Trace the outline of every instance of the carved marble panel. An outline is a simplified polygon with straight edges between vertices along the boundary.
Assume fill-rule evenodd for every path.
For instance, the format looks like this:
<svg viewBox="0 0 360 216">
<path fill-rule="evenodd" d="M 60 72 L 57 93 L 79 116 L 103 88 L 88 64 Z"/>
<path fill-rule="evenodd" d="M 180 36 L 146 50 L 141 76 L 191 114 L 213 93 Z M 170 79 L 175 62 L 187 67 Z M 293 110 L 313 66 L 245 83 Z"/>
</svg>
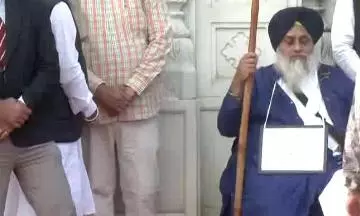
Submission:
<svg viewBox="0 0 360 216">
<path fill-rule="evenodd" d="M 246 23 L 234 24 L 223 24 L 213 24 L 213 37 L 212 46 L 215 50 L 212 52 L 213 56 L 213 62 L 212 81 L 215 82 L 220 79 L 228 79 L 232 78 L 241 56 L 248 51 L 249 34 L 249 30 L 250 26 Z M 266 65 L 272 63 L 274 55 L 274 51 L 271 48 L 267 33 L 266 24 L 264 23 L 259 23 L 258 26 L 257 43 L 257 47 L 256 52 L 259 56 L 259 65 Z"/>
<path fill-rule="evenodd" d="M 227 89 L 235 70 L 236 65 L 243 54 L 247 52 L 251 13 L 251 0 L 199 0 L 197 6 L 197 16 L 196 46 L 198 81 L 197 83 L 200 97 L 211 97 L 222 96 Z M 275 54 L 270 43 L 267 31 L 267 25 L 273 15 L 279 10 L 285 7 L 299 5 L 300 0 L 278 0 L 274 1 L 266 0 L 260 0 L 260 7 L 258 23 L 257 40 L 257 51 L 260 56 L 259 61 L 259 65 L 267 65 L 273 62 Z"/>
</svg>

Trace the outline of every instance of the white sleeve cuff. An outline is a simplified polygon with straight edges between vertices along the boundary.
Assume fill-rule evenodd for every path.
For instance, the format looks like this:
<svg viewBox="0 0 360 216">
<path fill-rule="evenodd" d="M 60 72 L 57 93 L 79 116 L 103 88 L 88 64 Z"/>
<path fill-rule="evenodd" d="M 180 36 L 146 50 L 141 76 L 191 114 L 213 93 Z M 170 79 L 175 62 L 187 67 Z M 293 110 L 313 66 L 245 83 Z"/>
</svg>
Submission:
<svg viewBox="0 0 360 216">
<path fill-rule="evenodd" d="M 97 106 L 93 100 L 91 100 L 88 107 L 87 108 L 83 110 L 83 115 L 84 113 L 85 118 L 89 118 L 90 117 L 97 111 Z"/>
<path fill-rule="evenodd" d="M 99 114 L 99 110 L 97 108 L 95 112 L 97 112 L 94 114 L 96 115 L 90 118 L 85 118 L 85 121 L 88 122 L 92 122 L 96 120 L 98 118 Z"/>
<path fill-rule="evenodd" d="M 19 101 L 26 105 L 24 101 L 22 96 L 17 100 Z"/>
</svg>

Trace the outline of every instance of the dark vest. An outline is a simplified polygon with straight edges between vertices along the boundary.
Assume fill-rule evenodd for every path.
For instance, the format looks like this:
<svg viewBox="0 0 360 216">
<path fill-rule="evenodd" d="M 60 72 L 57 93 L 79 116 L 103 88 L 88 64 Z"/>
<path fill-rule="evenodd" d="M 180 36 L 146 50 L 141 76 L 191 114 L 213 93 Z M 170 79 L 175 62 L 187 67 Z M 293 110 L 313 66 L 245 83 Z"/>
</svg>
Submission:
<svg viewBox="0 0 360 216">
<path fill-rule="evenodd" d="M 353 0 L 354 14 L 354 42 L 353 47 L 357 54 L 360 56 L 360 1 L 358 0 Z"/>
<path fill-rule="evenodd" d="M 33 112 L 28 120 L 22 127 L 15 130 L 9 135 L 14 145 L 21 147 L 27 147 L 51 141 L 62 142 L 71 142 L 80 138 L 83 123 L 83 119 L 81 115 L 75 116 L 72 112 L 67 98 L 60 84 L 58 76 L 60 71 L 56 64 L 58 64 L 58 56 L 55 49 L 55 42 L 53 36 L 47 32 L 51 31 L 50 20 L 50 15 L 54 6 L 59 0 L 12 0 L 6 2 L 7 15 L 9 28 L 13 38 L 9 37 L 7 44 L 12 45 L 16 41 L 16 49 L 12 49 L 6 70 L 2 74 L 7 79 L 0 83 L 0 98 L 18 98 L 25 93 L 29 96 L 29 102 L 25 100 L 33 110 Z M 48 68 L 50 75 L 44 75 Z M 16 20 L 16 13 L 20 14 Z M 49 64 L 43 64 L 44 60 Z M 17 24 L 20 28 L 15 28 Z M 45 59 L 42 55 L 46 55 Z"/>
<path fill-rule="evenodd" d="M 86 82 L 87 80 L 87 70 L 85 58 L 83 53 L 81 40 L 78 27 L 76 21 L 75 23 L 74 15 L 73 17 L 77 31 L 75 45 L 77 50 L 79 54 L 78 60 L 80 64 L 86 78 Z M 50 8 L 53 8 L 58 3 L 62 1 L 58 0 L 43 0 L 47 2 L 48 2 Z M 72 10 L 71 5 L 68 1 L 69 0 L 62 0 L 63 2 L 67 4 L 73 14 Z"/>
</svg>

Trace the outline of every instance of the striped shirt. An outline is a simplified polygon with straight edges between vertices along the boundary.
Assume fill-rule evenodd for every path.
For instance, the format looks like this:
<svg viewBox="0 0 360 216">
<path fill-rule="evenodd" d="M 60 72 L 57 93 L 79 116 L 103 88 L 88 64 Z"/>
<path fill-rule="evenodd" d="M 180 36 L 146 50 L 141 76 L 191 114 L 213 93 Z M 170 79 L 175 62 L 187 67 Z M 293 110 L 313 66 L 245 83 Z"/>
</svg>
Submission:
<svg viewBox="0 0 360 216">
<path fill-rule="evenodd" d="M 167 13 L 167 8 L 163 0 L 73 0 L 73 9 L 80 31 L 80 35 L 84 41 L 83 46 L 89 72 L 89 83 L 90 89 L 94 92 L 99 84 L 105 83 L 109 86 L 120 86 L 125 84 L 135 90 L 139 96 L 133 102 L 126 110 L 116 117 L 109 117 L 100 106 L 99 123 L 108 123 L 118 121 L 130 121 L 150 118 L 158 113 L 162 96 L 163 85 L 161 76 L 161 72 L 165 64 L 165 58 L 169 51 L 171 46 L 171 27 Z M 75 1 L 80 1 L 80 4 L 74 6 Z"/>
</svg>

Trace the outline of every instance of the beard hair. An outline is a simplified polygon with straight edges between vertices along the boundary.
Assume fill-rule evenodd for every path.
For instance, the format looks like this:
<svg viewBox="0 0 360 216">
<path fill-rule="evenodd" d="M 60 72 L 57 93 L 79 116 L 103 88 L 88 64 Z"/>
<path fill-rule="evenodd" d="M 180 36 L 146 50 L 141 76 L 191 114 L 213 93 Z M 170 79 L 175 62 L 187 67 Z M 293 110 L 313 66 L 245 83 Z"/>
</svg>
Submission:
<svg viewBox="0 0 360 216">
<path fill-rule="evenodd" d="M 317 54 L 314 52 L 309 56 L 305 58 L 291 58 L 284 56 L 279 49 L 276 53 L 277 58 L 276 59 L 275 67 L 280 74 L 281 74 L 283 79 L 286 84 L 292 91 L 296 92 L 300 91 L 299 85 L 303 79 L 311 73 L 316 73 L 320 64 L 320 61 Z"/>
</svg>

